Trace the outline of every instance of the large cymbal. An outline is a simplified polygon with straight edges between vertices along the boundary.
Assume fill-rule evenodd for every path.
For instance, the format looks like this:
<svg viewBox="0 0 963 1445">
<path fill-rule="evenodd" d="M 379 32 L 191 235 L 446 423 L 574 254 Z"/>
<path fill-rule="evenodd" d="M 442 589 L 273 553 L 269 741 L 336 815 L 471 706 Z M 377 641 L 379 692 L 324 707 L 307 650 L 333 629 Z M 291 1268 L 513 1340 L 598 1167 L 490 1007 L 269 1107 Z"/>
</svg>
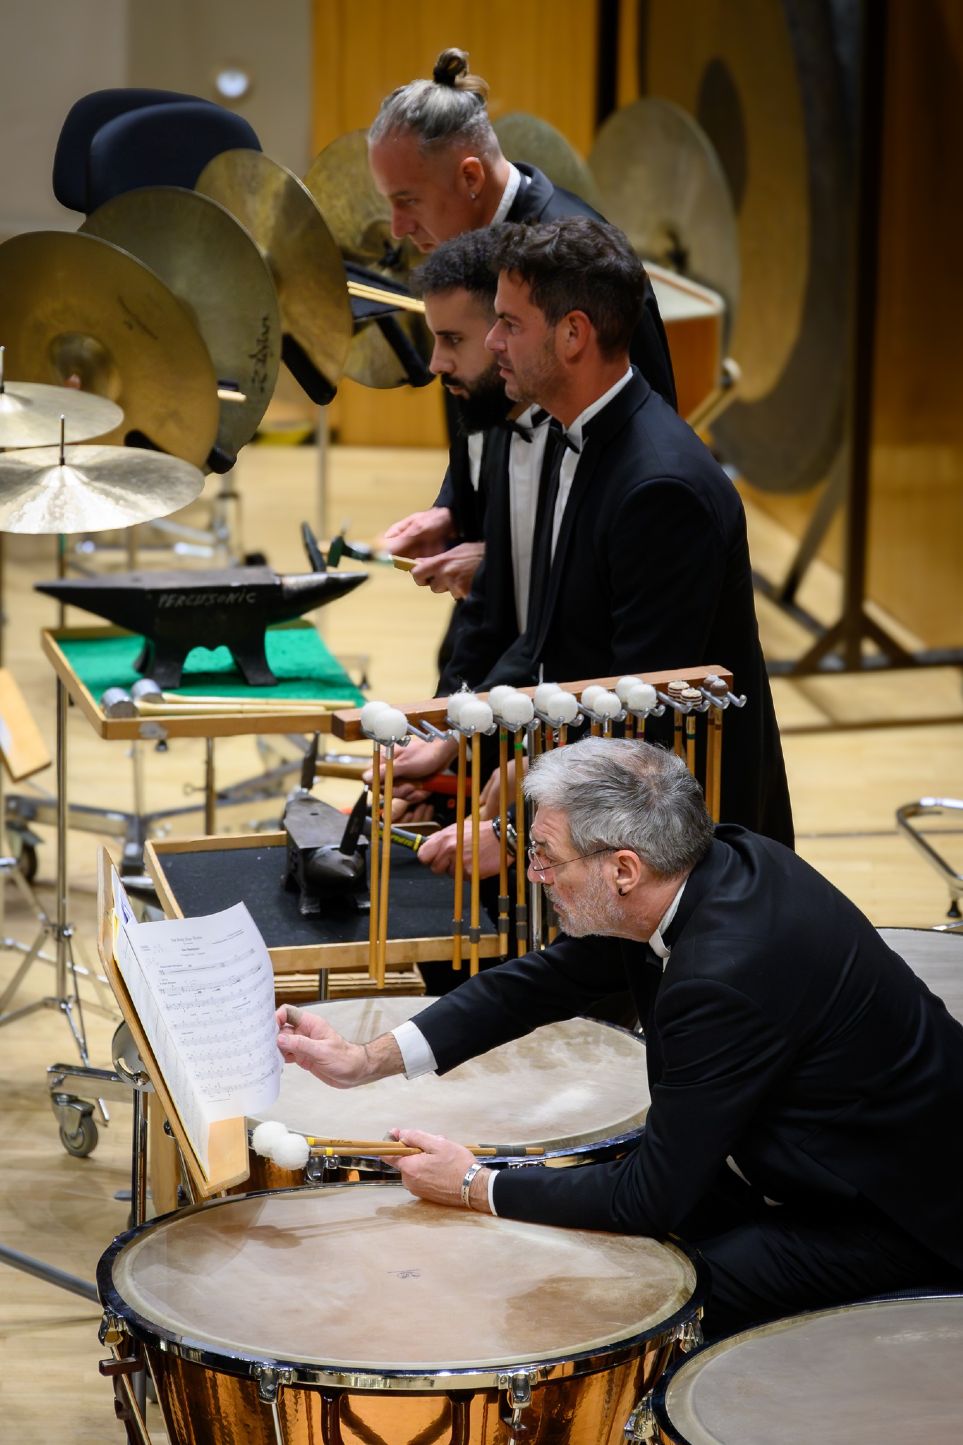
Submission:
<svg viewBox="0 0 963 1445">
<path fill-rule="evenodd" d="M 0 448 L 22 448 L 52 445 L 59 439 L 61 415 L 65 417 L 66 436 L 71 441 L 82 441 L 102 436 L 116 429 L 124 418 L 121 409 L 106 398 L 70 388 L 28 382 L 6 381 L 0 377 Z"/>
<path fill-rule="evenodd" d="M 494 122 L 493 127 L 504 154 L 513 161 L 525 162 L 537 167 L 555 184 L 573 193 L 597 210 L 602 210 L 602 200 L 596 180 L 586 163 L 562 132 L 543 119 L 524 112 L 509 112 Z"/>
<path fill-rule="evenodd" d="M 62 465 L 60 447 L 46 447 L 0 454 L 0 531 L 29 534 L 53 534 L 107 530 L 155 520 L 191 503 L 201 493 L 204 479 L 201 471 L 181 458 L 140 448 L 104 445 L 67 447 Z"/>
<path fill-rule="evenodd" d="M 368 164 L 366 130 L 355 130 L 336 138 L 315 157 L 305 177 L 304 183 L 315 199 L 340 250 L 345 259 L 379 271 L 387 278 L 406 284 L 408 273 L 423 259 L 409 241 L 396 241 L 391 232 L 391 208 L 375 187 Z"/>
<path fill-rule="evenodd" d="M 608 219 L 625 231 L 637 254 L 713 288 L 724 297 L 730 318 L 735 315 L 739 300 L 740 274 L 738 227 L 729 187 L 715 151 L 694 119 L 678 105 L 654 98 L 644 98 L 615 112 L 601 127 L 588 161 L 602 194 L 601 208 Z"/>
<path fill-rule="evenodd" d="M 196 190 L 223 205 L 252 236 L 269 267 L 279 298 L 283 328 L 296 342 L 329 383 L 335 384 L 341 375 L 354 327 L 345 274 L 339 250 L 311 193 L 294 174 L 259 151 L 239 149 L 221 153 L 210 161 L 196 182 Z"/>
<path fill-rule="evenodd" d="M 208 348 L 218 381 L 236 386 L 244 400 L 221 401 L 217 441 L 221 449 L 233 456 L 252 438 L 272 396 L 280 361 L 281 327 L 279 306 L 270 271 L 254 241 L 229 211 L 208 197 L 185 189 L 165 186 L 140 188 L 114 197 L 89 215 L 80 229 L 122 247 L 150 267 L 188 308 Z"/>
<path fill-rule="evenodd" d="M 107 397 L 121 406 L 125 421 L 104 439 L 119 445 L 130 435 L 147 437 L 154 447 L 203 467 L 217 434 L 218 410 L 215 375 L 206 347 L 184 306 L 151 270 L 124 251 L 95 236 L 43 231 L 16 236 L 0 245 L 0 336 L 6 347 L 7 371 L 24 380 L 56 384 L 78 374 L 83 390 Z"/>
</svg>

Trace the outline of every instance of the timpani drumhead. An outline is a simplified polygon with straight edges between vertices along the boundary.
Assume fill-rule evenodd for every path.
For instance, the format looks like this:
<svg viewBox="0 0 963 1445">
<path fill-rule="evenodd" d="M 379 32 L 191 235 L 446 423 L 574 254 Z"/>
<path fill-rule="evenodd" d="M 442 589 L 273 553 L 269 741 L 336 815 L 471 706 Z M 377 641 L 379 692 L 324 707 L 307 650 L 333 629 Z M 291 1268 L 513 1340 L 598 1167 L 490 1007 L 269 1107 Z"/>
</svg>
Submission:
<svg viewBox="0 0 963 1445">
<path fill-rule="evenodd" d="M 381 1139 L 392 1126 L 415 1127 L 471 1144 L 539 1145 L 550 1151 L 617 1138 L 641 1129 L 649 1102 L 644 1045 L 638 1037 L 614 1025 L 578 1018 L 546 1026 L 465 1063 L 441 1077 L 431 1073 L 410 1081 L 398 1075 L 349 1091 L 329 1087 L 294 1063 L 284 1066 L 279 1098 L 265 1116 L 303 1134 L 345 1139 Z M 411 997 L 341 1000 L 308 1006 L 352 1042 L 367 1042 L 412 1017 L 435 1000 Z"/>
<path fill-rule="evenodd" d="M 794 1317 L 738 1334 L 703 1349 L 680 1365 L 659 1390 L 656 1411 L 665 1439 L 695 1445 L 879 1445 L 958 1445 L 963 1427 L 963 1296 L 868 1303 Z"/>
<path fill-rule="evenodd" d="M 943 1000 L 952 1016 L 963 1023 L 963 934 L 922 929 L 902 928 L 880 928 L 879 933 L 884 942 L 906 962 L 933 993 Z"/>
<path fill-rule="evenodd" d="M 335 1371 L 350 1368 L 386 1372 L 498 1367 L 545 1359 L 570 1358 L 654 1331 L 687 1306 L 696 1289 L 696 1267 L 682 1251 L 651 1239 L 533 1225 L 435 1205 L 413 1198 L 400 1184 L 386 1183 L 285 1190 L 224 1200 L 172 1214 L 120 1241 L 101 1289 L 105 1304 L 129 1320 L 132 1312 L 156 1334 L 231 1359 L 250 1356 Z"/>
</svg>

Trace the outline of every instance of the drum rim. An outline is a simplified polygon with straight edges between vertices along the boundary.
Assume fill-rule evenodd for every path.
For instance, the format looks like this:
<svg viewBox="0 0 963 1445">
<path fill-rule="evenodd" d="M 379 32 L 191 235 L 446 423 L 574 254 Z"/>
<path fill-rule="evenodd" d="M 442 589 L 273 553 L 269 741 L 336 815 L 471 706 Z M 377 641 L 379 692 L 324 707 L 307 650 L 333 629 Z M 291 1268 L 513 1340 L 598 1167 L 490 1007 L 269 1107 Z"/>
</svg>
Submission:
<svg viewBox="0 0 963 1445">
<path fill-rule="evenodd" d="M 636 1144 L 645 1131 L 651 1100 L 639 1117 L 639 1110 L 633 1118 L 624 1120 L 617 1126 L 620 1132 L 579 1142 L 572 1136 L 545 1150 L 542 1155 L 523 1158 L 513 1154 L 492 1156 L 486 1163 L 493 1167 L 520 1167 L 552 1161 L 556 1167 L 565 1167 L 562 1161 L 571 1160 L 575 1163 L 585 1163 L 602 1150 L 608 1151 Z M 584 1013 L 553 1022 L 562 1023 L 579 1020 L 628 1036 L 643 1050 L 643 1065 L 646 1057 L 646 1042 L 644 1036 L 632 1029 L 609 1020 L 592 1018 Z M 341 1154 L 331 1157 L 332 1166 L 338 1160 L 339 1167 L 357 1169 L 373 1168 L 370 1158 Z M 360 1002 L 353 999 L 319 1000 L 304 1006 L 309 1008 L 321 1005 L 339 1007 Z M 249 1148 L 254 1129 L 266 1120 L 251 1116 L 246 1119 Z M 303 1131 L 295 1129 L 289 1131 L 307 1138 Z M 427 1007 L 438 1001 L 438 997 L 431 997 Z M 304 1169 L 290 1172 L 304 1174 Z"/>
<path fill-rule="evenodd" d="M 175 1219 L 245 1200 L 303 1194 L 317 1195 L 318 1187 L 302 1186 L 287 1189 L 258 1191 L 245 1195 L 211 1199 L 167 1213 L 118 1235 L 98 1261 L 96 1280 L 105 1320 L 114 1319 L 136 1342 L 232 1377 L 253 1379 L 261 1371 L 291 1372 L 292 1385 L 323 1386 L 373 1393 L 444 1393 L 459 1389 L 504 1388 L 506 1377 L 520 1370 L 540 1383 L 560 1376 L 581 1376 L 617 1366 L 638 1356 L 641 1346 L 653 1341 L 668 1343 L 680 1335 L 684 1325 L 703 1310 L 707 1291 L 707 1278 L 704 1264 L 697 1250 L 676 1239 L 655 1241 L 685 1258 L 695 1271 L 695 1283 L 690 1297 L 679 1309 L 649 1329 L 591 1350 L 546 1356 L 520 1363 L 446 1368 L 437 1371 L 330 1367 L 250 1352 L 224 1355 L 207 1343 L 182 1336 L 140 1315 L 124 1300 L 113 1284 L 113 1265 L 129 1244 Z M 322 1186 L 328 1190 L 398 1187 L 392 1180 L 355 1183 L 345 1182 Z"/>
<path fill-rule="evenodd" d="M 665 1445 L 691 1445 L 690 1440 L 677 1432 L 677 1426 L 669 1415 L 666 1397 L 675 1377 L 702 1356 L 723 1353 L 741 1343 L 777 1326 L 788 1329 L 801 1322 L 887 1304 L 894 1304 L 932 1299 L 963 1299 L 963 1289 L 949 1289 L 941 1292 L 925 1291 L 900 1291 L 872 1296 L 831 1307 L 803 1311 L 745 1329 L 716 1340 L 709 1341 L 681 1356 L 665 1370 L 653 1388 L 651 1399 L 653 1415 Z"/>
</svg>

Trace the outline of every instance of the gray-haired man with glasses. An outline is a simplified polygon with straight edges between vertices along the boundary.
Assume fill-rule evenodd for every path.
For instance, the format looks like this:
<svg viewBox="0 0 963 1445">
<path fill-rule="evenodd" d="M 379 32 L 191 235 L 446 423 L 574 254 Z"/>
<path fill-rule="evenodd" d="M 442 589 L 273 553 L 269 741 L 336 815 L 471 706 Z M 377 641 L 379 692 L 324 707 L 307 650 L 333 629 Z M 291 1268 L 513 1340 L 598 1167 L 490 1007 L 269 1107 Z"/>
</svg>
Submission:
<svg viewBox="0 0 963 1445">
<path fill-rule="evenodd" d="M 699 1246 L 711 1274 L 706 1329 L 716 1335 L 804 1309 L 827 1307 L 884 1291 L 963 1285 L 963 1029 L 848 900 L 787 848 L 734 825 L 711 826 L 698 784 L 678 757 L 643 742 L 590 739 L 539 756 L 525 783 L 534 808 L 529 871 L 551 897 L 565 934 L 547 948 L 479 974 L 392 1033 L 365 1046 L 347 1043 L 313 1014 L 291 1031 L 279 1010 L 281 1052 L 330 1084 L 347 1088 L 390 1073 L 445 1072 L 467 1059 L 551 1021 L 580 1014 L 600 996 L 630 987 L 645 1031 L 651 1104 L 642 1141 L 621 1160 L 564 1170 L 532 1166 L 496 1172 L 484 1168 L 461 1146 L 413 1128 L 399 1135 L 425 1152 L 398 1162 L 404 1182 L 418 1196 L 538 1223 L 663 1236 L 671 1232 Z"/>
</svg>

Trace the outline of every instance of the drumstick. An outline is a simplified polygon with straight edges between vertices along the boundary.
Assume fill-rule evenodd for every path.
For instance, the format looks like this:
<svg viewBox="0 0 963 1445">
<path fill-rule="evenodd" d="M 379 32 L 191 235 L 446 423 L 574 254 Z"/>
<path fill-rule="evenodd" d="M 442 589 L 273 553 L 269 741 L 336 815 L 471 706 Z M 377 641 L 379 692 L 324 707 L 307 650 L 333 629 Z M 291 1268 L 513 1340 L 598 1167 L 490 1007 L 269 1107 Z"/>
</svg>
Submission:
<svg viewBox="0 0 963 1445">
<path fill-rule="evenodd" d="M 380 860 L 378 843 L 374 840 L 370 849 L 369 906 L 369 975 L 372 980 L 377 980 L 378 960 L 378 935 L 379 913 L 378 909 Z M 380 771 L 381 767 L 380 746 L 376 740 L 373 747 L 373 755 L 371 793 L 371 814 L 373 839 L 377 840 L 380 823 Z"/>
<path fill-rule="evenodd" d="M 383 812 L 385 823 L 380 829 L 382 857 L 381 861 L 378 946 L 376 980 L 378 989 L 384 988 L 388 932 L 389 884 L 391 845 L 390 829 L 392 813 L 394 758 L 394 743 L 389 743 L 386 750 L 385 775 L 383 787 Z M 373 837 L 378 837 L 373 825 Z"/>
<path fill-rule="evenodd" d="M 523 790 L 524 770 L 523 728 L 515 733 L 514 742 L 516 829 L 516 855 L 515 859 L 516 881 L 516 940 L 517 956 L 522 957 L 528 950 L 528 923 L 526 893 L 526 856 L 524 794 Z M 532 733 L 533 738 L 537 732 L 537 728 Z"/>
<path fill-rule="evenodd" d="M 454 863 L 454 879 L 452 961 L 453 969 L 460 971 L 462 966 L 462 934 L 464 907 L 463 891 L 465 811 L 465 785 L 467 773 L 467 739 L 464 733 L 459 732 L 457 742 L 458 749 L 457 758 L 456 827 L 456 847 Z"/>
<path fill-rule="evenodd" d="M 710 790 L 707 782 L 707 804 L 710 815 L 715 822 L 720 821 L 721 801 L 721 772 L 723 709 L 712 706 L 710 710 L 711 729 L 709 739 L 712 763 L 712 781 Z M 709 690 L 712 695 L 721 699 L 727 696 L 728 690 L 720 678 L 708 684 Z"/>
<path fill-rule="evenodd" d="M 680 757 L 684 757 L 684 728 L 683 713 L 676 708 L 673 712 L 673 752 Z M 673 702 L 679 703 L 681 694 L 685 689 L 687 685 L 684 680 L 672 680 L 667 685 L 666 692 Z"/>
<path fill-rule="evenodd" d="M 480 735 L 476 732 L 471 737 L 471 827 L 472 831 L 471 852 L 472 865 L 470 887 L 469 958 L 471 976 L 476 976 L 479 967 L 480 917 L 480 875 L 479 851 L 480 841 Z"/>
<path fill-rule="evenodd" d="M 500 956 L 507 959 L 509 944 L 508 851 L 507 829 L 508 825 L 508 730 L 500 725 L 499 732 L 499 878 L 498 925 Z"/>
<path fill-rule="evenodd" d="M 392 1140 L 360 1140 L 326 1139 L 306 1135 L 306 1141 L 314 1153 L 322 1155 L 350 1154 L 360 1156 L 393 1157 L 407 1157 L 426 1152 L 415 1146 Z M 545 1151 L 543 1146 L 485 1145 L 466 1144 L 459 1145 L 478 1157 L 513 1156 L 522 1157 L 542 1157 Z"/>
<path fill-rule="evenodd" d="M 682 695 L 682 700 L 689 706 L 690 710 L 685 719 L 686 749 L 686 755 L 687 767 L 692 775 L 696 777 L 696 715 L 694 709 L 694 705 L 701 702 L 701 694 L 698 689 L 687 687 Z"/>
</svg>

